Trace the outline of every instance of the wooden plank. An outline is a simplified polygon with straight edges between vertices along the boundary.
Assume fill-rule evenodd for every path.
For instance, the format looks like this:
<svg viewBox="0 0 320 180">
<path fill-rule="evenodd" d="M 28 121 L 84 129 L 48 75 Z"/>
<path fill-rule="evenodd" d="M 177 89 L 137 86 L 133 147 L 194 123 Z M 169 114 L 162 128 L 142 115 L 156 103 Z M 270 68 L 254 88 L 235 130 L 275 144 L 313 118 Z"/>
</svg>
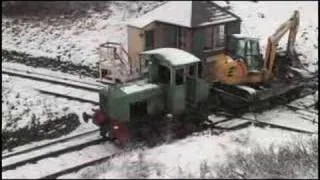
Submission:
<svg viewBox="0 0 320 180">
<path fill-rule="evenodd" d="M 208 121 L 209 121 L 215 124 L 219 123 L 226 120 L 231 119 L 229 117 L 225 116 L 210 115 L 209 117 L 208 115 Z"/>
<path fill-rule="evenodd" d="M 272 125 L 277 126 L 280 128 L 292 129 L 293 130 L 301 131 L 315 133 L 318 128 L 318 124 L 314 123 L 311 121 L 307 119 L 299 118 L 292 118 L 288 119 L 280 118 L 273 118 L 270 120 L 257 119 L 258 124 L 259 122 L 268 124 Z"/>
<path fill-rule="evenodd" d="M 226 129 L 233 129 L 237 128 L 241 126 L 247 125 L 247 124 L 251 123 L 251 120 L 243 119 L 232 119 L 227 121 L 226 121 L 216 124 L 215 127 Z"/>
</svg>

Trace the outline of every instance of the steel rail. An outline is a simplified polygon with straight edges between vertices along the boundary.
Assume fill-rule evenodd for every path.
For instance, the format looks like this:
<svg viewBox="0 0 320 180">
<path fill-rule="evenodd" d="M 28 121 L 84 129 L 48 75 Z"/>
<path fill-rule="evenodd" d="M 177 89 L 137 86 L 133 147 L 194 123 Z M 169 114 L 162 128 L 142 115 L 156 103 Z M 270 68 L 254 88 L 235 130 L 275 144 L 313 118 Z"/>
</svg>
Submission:
<svg viewBox="0 0 320 180">
<path fill-rule="evenodd" d="M 98 92 L 103 86 L 96 85 L 85 83 L 80 81 L 72 80 L 65 78 L 58 77 L 46 75 L 44 74 L 27 71 L 23 71 L 18 69 L 6 68 L 2 67 L 2 73 L 14 76 L 24 77 L 25 78 L 32 79 L 40 81 L 48 82 L 50 83 L 59 84 L 67 86 L 72 87 L 83 89 L 90 91 Z"/>
<path fill-rule="evenodd" d="M 9 170 L 14 169 L 18 167 L 22 166 L 28 163 L 33 163 L 38 161 L 42 159 L 45 159 L 49 157 L 54 157 L 59 155 L 64 154 L 68 152 L 76 151 L 84 148 L 90 146 L 94 145 L 99 144 L 108 140 L 109 139 L 103 139 L 99 138 L 95 140 L 93 140 L 87 141 L 87 142 L 71 146 L 70 146 L 66 148 L 51 152 L 43 154 L 27 159 L 22 160 L 8 165 L 2 166 L 2 172 Z"/>
<path fill-rule="evenodd" d="M 70 168 L 64 169 L 60 171 L 44 176 L 38 179 L 56 179 L 60 176 L 71 173 L 76 172 L 86 167 L 94 165 L 101 163 L 105 161 L 107 161 L 117 156 L 119 156 L 123 154 L 125 152 L 121 151 L 116 153 L 115 153 L 111 155 L 105 156 L 104 157 L 93 160 L 92 160 L 88 162 L 83 163 Z"/>
<path fill-rule="evenodd" d="M 23 150 L 11 153 L 8 153 L 2 156 L 2 159 L 5 159 L 14 156 L 29 152 L 43 148 L 45 148 L 45 147 L 60 143 L 75 139 L 80 137 L 92 134 L 98 132 L 99 130 L 95 129 L 97 130 L 93 130 L 83 133 L 79 134 L 65 138 L 57 140 L 41 145 L 30 148 Z"/>
</svg>

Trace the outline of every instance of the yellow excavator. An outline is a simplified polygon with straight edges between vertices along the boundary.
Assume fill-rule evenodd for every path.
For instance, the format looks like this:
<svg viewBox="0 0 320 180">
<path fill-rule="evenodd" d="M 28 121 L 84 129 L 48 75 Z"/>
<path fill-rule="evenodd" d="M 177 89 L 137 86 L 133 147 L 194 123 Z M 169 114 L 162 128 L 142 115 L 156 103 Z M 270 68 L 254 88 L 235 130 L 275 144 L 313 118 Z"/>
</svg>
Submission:
<svg viewBox="0 0 320 180">
<path fill-rule="evenodd" d="M 257 83 L 261 83 L 270 81 L 274 76 L 274 68 L 276 57 L 276 51 L 277 45 L 280 40 L 286 32 L 290 31 L 289 34 L 287 50 L 287 54 L 293 57 L 295 52 L 294 51 L 294 44 L 299 24 L 299 15 L 298 11 L 295 11 L 293 16 L 287 21 L 280 26 L 273 35 L 268 38 L 268 42 L 265 57 L 265 61 L 260 53 L 260 48 L 258 39 L 246 37 L 240 35 L 234 34 L 230 36 L 227 46 L 227 55 L 220 56 L 214 65 L 215 78 L 219 81 L 226 84 L 236 84 Z"/>
<path fill-rule="evenodd" d="M 214 83 L 213 90 L 223 98 L 222 102 L 230 102 L 227 104 L 236 105 L 232 100 L 237 99 L 237 100 L 241 99 L 245 102 L 252 102 L 256 100 L 263 100 L 272 97 L 280 96 L 289 91 L 299 89 L 299 81 L 292 80 L 302 76 L 297 67 L 301 66 L 301 62 L 296 58 L 296 54 L 294 46 L 299 25 L 299 11 L 295 11 L 291 18 L 284 23 L 268 38 L 266 49 L 265 59 L 260 52 L 259 39 L 248 37 L 238 34 L 234 34 L 229 37 L 227 42 L 226 53 L 218 55 L 209 71 L 209 75 L 210 81 Z M 277 46 L 280 40 L 289 30 L 289 35 L 287 49 L 285 55 L 281 55 L 281 53 L 277 52 Z"/>
</svg>

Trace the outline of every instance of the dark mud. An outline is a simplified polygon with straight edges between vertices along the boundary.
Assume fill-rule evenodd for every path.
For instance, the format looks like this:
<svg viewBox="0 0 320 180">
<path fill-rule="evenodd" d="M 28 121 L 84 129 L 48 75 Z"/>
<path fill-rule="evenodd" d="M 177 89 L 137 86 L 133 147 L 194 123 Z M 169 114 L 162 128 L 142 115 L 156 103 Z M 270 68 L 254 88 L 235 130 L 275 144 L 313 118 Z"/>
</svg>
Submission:
<svg viewBox="0 0 320 180">
<path fill-rule="evenodd" d="M 60 71 L 64 73 L 67 73 L 75 75 L 79 75 L 89 77 L 96 78 L 98 77 L 98 73 L 97 69 L 94 69 L 87 66 L 74 64 L 74 63 L 66 61 L 61 61 L 58 56 L 58 58 L 56 59 L 45 57 L 35 57 L 31 55 L 24 53 L 21 52 L 4 50 L 2 48 L 2 61 L 5 62 L 12 62 L 24 64 L 28 66 L 36 67 L 45 68 L 55 71 Z"/>
<path fill-rule="evenodd" d="M 34 124 L 31 128 L 27 127 L 19 129 L 18 130 L 13 132 L 11 131 L 2 131 L 2 151 L 6 149 L 10 151 L 12 149 L 16 147 L 20 146 L 33 142 L 35 142 L 48 139 L 58 138 L 64 135 L 68 134 L 76 129 L 82 123 L 80 123 L 78 115 L 72 113 L 62 117 L 54 119 L 49 120 L 43 124 Z"/>
<path fill-rule="evenodd" d="M 102 12 L 108 10 L 110 2 L 106 1 L 7 1 L 2 3 L 2 15 L 6 17 L 19 17 L 23 18 L 28 17 L 47 18 L 49 17 L 52 18 L 68 19 L 73 20 L 76 18 L 84 17 L 88 15 L 88 11 L 90 10 L 94 12 Z"/>
</svg>

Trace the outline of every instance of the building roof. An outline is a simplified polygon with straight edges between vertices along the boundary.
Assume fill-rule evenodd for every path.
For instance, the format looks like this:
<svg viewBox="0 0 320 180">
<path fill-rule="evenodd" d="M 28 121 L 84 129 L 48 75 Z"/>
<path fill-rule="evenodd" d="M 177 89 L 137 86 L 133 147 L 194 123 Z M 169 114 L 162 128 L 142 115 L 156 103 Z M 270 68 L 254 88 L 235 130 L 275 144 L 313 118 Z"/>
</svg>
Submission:
<svg viewBox="0 0 320 180">
<path fill-rule="evenodd" d="M 208 1 L 170 1 L 160 6 L 153 10 L 152 10 L 138 18 L 128 23 L 128 25 L 133 26 L 138 28 L 142 28 L 151 23 L 155 21 L 172 24 L 180 26 L 192 28 L 193 27 L 198 27 L 227 22 L 238 20 L 242 20 L 239 17 L 216 4 L 212 2 Z"/>
<path fill-rule="evenodd" d="M 159 49 L 150 50 L 142 52 L 141 54 L 155 55 L 159 55 L 160 56 L 165 60 L 169 62 L 172 66 L 177 66 L 189 64 L 193 63 L 200 62 L 200 59 L 186 51 L 180 49 L 172 48 L 157 48 Z"/>
</svg>

